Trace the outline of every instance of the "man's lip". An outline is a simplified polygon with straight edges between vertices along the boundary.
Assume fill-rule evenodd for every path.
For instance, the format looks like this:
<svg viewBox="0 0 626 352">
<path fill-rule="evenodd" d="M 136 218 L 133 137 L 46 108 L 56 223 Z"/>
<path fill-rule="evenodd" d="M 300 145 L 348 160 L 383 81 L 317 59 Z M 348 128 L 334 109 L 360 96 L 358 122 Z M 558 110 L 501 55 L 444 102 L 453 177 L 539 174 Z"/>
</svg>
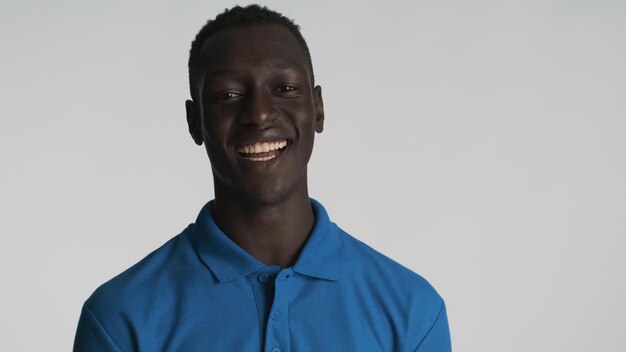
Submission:
<svg viewBox="0 0 626 352">
<path fill-rule="evenodd" d="M 257 143 L 265 143 L 278 142 L 287 141 L 287 146 L 288 148 L 290 144 L 291 146 L 291 140 L 288 138 L 279 137 L 275 138 L 267 138 L 252 140 L 244 142 L 238 142 L 234 144 L 234 147 L 236 151 L 239 147 L 243 147 L 245 145 L 253 145 Z"/>
<path fill-rule="evenodd" d="M 235 148 L 237 148 L 246 145 L 253 145 L 257 143 L 265 143 L 274 142 L 287 141 L 287 145 L 291 144 L 291 140 L 287 138 L 281 137 L 273 137 L 269 138 L 251 139 L 249 140 L 239 141 L 234 144 Z"/>
<path fill-rule="evenodd" d="M 277 159 L 288 151 L 291 145 L 290 141 L 288 139 L 284 139 L 280 141 L 287 141 L 287 143 L 284 147 L 280 149 L 267 152 L 255 153 L 246 153 L 246 154 L 236 151 L 239 157 L 243 158 L 245 160 L 254 164 L 261 162 L 265 165 L 268 165 L 265 163 L 270 163 L 276 161 Z M 274 141 L 273 139 L 269 141 Z"/>
</svg>

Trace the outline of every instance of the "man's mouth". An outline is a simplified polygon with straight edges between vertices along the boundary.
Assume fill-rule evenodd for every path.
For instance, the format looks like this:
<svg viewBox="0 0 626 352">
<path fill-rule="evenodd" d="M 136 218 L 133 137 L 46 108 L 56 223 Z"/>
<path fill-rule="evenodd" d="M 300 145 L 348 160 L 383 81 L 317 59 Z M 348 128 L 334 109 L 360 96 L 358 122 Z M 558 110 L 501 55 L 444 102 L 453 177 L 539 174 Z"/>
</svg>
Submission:
<svg viewBox="0 0 626 352">
<path fill-rule="evenodd" d="M 286 147 L 288 144 L 287 140 L 274 140 L 276 141 L 257 142 L 257 143 L 242 145 L 237 147 L 236 151 L 246 159 L 253 161 L 267 161 L 277 157 Z"/>
</svg>

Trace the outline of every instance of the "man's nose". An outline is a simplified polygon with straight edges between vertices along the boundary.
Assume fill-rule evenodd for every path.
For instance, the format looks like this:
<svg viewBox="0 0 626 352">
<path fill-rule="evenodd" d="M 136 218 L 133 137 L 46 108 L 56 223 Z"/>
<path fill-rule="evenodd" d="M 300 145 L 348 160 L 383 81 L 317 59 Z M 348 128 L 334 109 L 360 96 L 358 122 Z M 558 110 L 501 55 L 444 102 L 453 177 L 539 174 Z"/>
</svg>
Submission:
<svg viewBox="0 0 626 352">
<path fill-rule="evenodd" d="M 271 95 L 269 92 L 258 91 L 250 95 L 249 94 L 243 123 L 253 125 L 262 126 L 275 120 L 279 115 Z"/>
</svg>

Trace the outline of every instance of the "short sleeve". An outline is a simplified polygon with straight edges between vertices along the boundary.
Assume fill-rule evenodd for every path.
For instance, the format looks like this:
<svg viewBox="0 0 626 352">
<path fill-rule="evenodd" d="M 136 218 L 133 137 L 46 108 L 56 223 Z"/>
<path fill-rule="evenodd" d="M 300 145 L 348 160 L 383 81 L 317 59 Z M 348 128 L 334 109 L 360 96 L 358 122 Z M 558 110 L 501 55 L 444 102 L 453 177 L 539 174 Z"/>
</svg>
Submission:
<svg viewBox="0 0 626 352">
<path fill-rule="evenodd" d="M 414 352 L 451 352 L 451 344 L 450 335 L 445 304 L 443 301 L 438 315 L 435 321 L 429 331 L 417 347 Z"/>
<path fill-rule="evenodd" d="M 96 318 L 90 310 L 84 304 L 80 317 L 74 342 L 73 352 L 121 352 Z"/>
</svg>

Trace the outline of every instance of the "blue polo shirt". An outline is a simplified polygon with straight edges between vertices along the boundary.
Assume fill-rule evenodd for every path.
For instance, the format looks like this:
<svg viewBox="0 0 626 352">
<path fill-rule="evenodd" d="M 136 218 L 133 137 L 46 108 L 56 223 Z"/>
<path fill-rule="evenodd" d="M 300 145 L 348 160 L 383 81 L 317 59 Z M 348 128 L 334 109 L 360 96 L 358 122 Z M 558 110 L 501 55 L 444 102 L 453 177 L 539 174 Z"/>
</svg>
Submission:
<svg viewBox="0 0 626 352">
<path fill-rule="evenodd" d="M 119 351 L 256 351 L 277 352 L 300 351 L 394 351 L 445 352 L 451 350 L 449 332 L 444 301 L 426 280 L 351 236 L 332 223 L 321 204 L 311 198 L 315 216 L 315 225 L 294 266 L 286 268 L 261 263 L 236 244 L 218 228 L 212 216 L 212 201 L 203 207 L 195 223 L 126 271 L 99 287 L 84 304 L 74 343 L 74 352 Z"/>
</svg>

